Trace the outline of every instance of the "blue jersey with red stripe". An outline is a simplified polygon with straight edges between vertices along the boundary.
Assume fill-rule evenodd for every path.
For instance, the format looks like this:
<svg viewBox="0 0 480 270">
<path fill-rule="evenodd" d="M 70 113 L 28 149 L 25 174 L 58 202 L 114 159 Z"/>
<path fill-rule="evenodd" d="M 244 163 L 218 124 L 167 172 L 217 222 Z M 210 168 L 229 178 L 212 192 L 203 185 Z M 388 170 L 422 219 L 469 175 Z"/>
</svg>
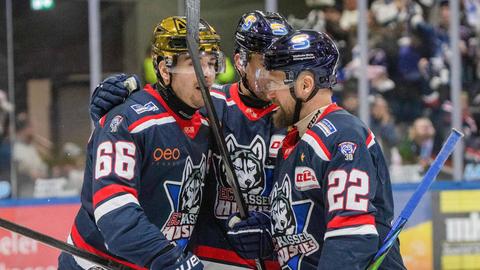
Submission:
<svg viewBox="0 0 480 270">
<path fill-rule="evenodd" d="M 144 90 L 135 92 L 122 104 L 116 107 L 100 120 L 100 124 L 95 130 L 88 145 L 87 163 L 81 197 L 82 204 L 74 223 L 69 240 L 74 245 L 105 257 L 122 262 L 136 269 L 143 269 L 168 245 L 173 242 L 184 247 L 187 245 L 199 212 L 209 149 L 208 140 L 209 132 L 208 123 L 198 112 L 189 120 L 178 117 L 168 106 L 156 90 L 147 84 Z M 76 263 L 85 269 L 92 265 L 79 258 L 75 258 Z"/>
<path fill-rule="evenodd" d="M 299 138 L 295 127 L 290 131 L 283 142 L 277 161 L 274 186 L 271 195 L 272 230 L 275 249 L 279 262 L 283 269 L 365 269 L 372 257 L 378 249 L 381 241 L 390 227 L 393 216 L 393 200 L 388 170 L 379 145 L 375 140 L 373 133 L 358 119 L 336 105 L 331 103 L 322 113 L 309 129 Z M 396 250 L 392 250 L 390 257 L 400 258 L 398 265 L 387 269 L 404 269 L 399 255 L 397 246 Z"/>
<path fill-rule="evenodd" d="M 236 173 L 238 177 L 240 188 L 250 211 L 262 211 L 269 210 L 269 197 L 272 186 L 273 167 L 280 144 L 284 137 L 284 131 L 273 127 L 272 115 L 277 106 L 267 104 L 261 108 L 250 107 L 241 99 L 239 91 L 239 82 L 234 84 L 215 87 L 210 91 L 215 108 L 222 126 L 228 150 Z M 196 229 L 192 239 L 194 253 L 205 261 L 215 262 L 207 265 L 207 269 L 228 269 L 234 266 L 246 268 L 254 268 L 256 263 L 252 260 L 246 260 L 237 255 L 233 248 L 226 239 L 226 220 L 233 214 L 239 212 L 232 190 L 226 178 L 223 163 L 218 153 L 214 151 L 212 158 L 212 166 L 206 182 L 204 200 Z M 266 264 L 275 269 L 276 261 L 273 259 Z"/>
</svg>

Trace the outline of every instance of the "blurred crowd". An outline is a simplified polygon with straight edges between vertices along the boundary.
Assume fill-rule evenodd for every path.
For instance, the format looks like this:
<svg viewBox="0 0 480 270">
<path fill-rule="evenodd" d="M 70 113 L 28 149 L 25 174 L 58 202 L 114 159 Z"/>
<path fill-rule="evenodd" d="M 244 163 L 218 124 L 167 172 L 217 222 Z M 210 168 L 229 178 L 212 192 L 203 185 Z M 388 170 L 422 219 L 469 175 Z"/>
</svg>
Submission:
<svg viewBox="0 0 480 270">
<path fill-rule="evenodd" d="M 367 71 L 370 89 L 371 128 L 380 139 L 389 163 L 394 181 L 406 181 L 418 179 L 440 148 L 442 142 L 450 132 L 452 107 L 450 95 L 451 61 L 451 45 L 449 41 L 450 8 L 448 0 L 369 0 L 368 20 L 369 33 L 368 46 L 369 46 Z M 359 102 L 357 95 L 357 81 L 360 65 L 357 40 L 358 9 L 356 0 L 333 1 L 329 0 L 307 0 L 306 2 L 312 9 L 306 18 L 297 18 L 290 15 L 289 20 L 295 28 L 311 28 L 329 33 L 337 42 L 342 57 L 338 74 L 337 95 L 341 104 L 352 113 L 356 114 Z M 478 128 L 480 118 L 480 0 L 462 0 L 460 4 L 460 44 L 458 44 L 461 55 L 462 77 L 462 94 L 461 98 L 462 126 L 465 137 L 465 165 L 464 178 L 470 180 L 480 180 L 480 138 Z M 447 163 L 443 177 L 451 179 L 451 169 Z"/>
<path fill-rule="evenodd" d="M 79 194 L 81 185 L 83 181 L 84 158 L 83 149 L 75 144 L 70 142 L 65 143 L 57 150 L 53 145 L 53 143 L 35 133 L 35 124 L 42 124 L 40 123 L 32 123 L 26 112 L 20 112 L 15 115 L 15 134 L 13 138 L 9 132 L 9 115 L 13 109 L 13 105 L 8 100 L 4 91 L 0 90 L 0 199 L 10 197 L 13 191 L 13 183 L 12 178 L 16 179 L 17 184 L 17 195 L 21 198 L 66 196 L 73 196 Z"/>
</svg>

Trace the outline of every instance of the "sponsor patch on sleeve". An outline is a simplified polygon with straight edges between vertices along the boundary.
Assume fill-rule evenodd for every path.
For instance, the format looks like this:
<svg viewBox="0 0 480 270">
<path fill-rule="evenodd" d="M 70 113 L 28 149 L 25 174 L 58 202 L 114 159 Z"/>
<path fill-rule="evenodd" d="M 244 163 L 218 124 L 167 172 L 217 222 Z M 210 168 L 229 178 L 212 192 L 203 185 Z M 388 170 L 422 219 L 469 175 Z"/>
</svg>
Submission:
<svg viewBox="0 0 480 270">
<path fill-rule="evenodd" d="M 151 101 L 144 105 L 138 104 L 134 104 L 130 106 L 137 114 L 141 114 L 146 112 L 149 111 L 155 111 L 159 110 L 157 106 Z"/>
<path fill-rule="evenodd" d="M 295 168 L 295 188 L 300 191 L 310 190 L 311 189 L 320 188 L 320 185 L 317 179 L 315 172 L 312 168 L 301 166 Z"/>
<path fill-rule="evenodd" d="M 335 126 L 327 119 L 323 119 L 317 123 L 317 125 L 325 135 L 327 137 L 336 132 L 337 130 Z"/>
<path fill-rule="evenodd" d="M 348 161 L 352 161 L 353 159 L 353 157 L 357 147 L 357 144 L 356 144 L 352 142 L 343 142 L 339 144 L 338 144 L 340 152 L 345 156 L 345 160 Z"/>
</svg>

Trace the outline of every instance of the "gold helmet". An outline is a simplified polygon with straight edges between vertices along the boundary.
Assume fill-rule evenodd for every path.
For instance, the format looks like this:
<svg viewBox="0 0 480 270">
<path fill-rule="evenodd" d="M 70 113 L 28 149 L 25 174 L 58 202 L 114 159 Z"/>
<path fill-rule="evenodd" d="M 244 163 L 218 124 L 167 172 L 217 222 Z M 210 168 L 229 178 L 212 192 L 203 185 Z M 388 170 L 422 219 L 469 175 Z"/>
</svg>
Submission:
<svg viewBox="0 0 480 270">
<path fill-rule="evenodd" d="M 167 67 L 172 68 L 176 63 L 176 58 L 179 54 L 188 53 L 186 38 L 187 34 L 187 21 L 185 16 L 172 16 L 164 19 L 156 25 L 153 35 L 151 54 L 157 76 L 161 81 L 161 77 L 158 71 L 158 63 L 165 59 Z M 220 48 L 220 36 L 216 33 L 215 29 L 204 20 L 200 18 L 199 33 L 199 51 L 207 53 L 212 53 L 217 55 L 216 73 L 223 72 L 224 66 L 224 58 Z"/>
</svg>

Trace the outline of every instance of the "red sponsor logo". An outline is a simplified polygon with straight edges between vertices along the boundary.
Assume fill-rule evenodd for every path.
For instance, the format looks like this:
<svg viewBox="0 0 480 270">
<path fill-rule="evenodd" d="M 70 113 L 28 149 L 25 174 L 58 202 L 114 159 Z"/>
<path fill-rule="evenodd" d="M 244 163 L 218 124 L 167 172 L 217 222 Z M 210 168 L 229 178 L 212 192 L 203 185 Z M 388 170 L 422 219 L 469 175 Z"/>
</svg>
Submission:
<svg viewBox="0 0 480 270">
<path fill-rule="evenodd" d="M 317 178 L 314 171 L 311 168 L 307 167 L 296 167 L 295 172 L 295 185 L 296 189 L 302 191 L 316 188 L 320 188 Z"/>
</svg>

